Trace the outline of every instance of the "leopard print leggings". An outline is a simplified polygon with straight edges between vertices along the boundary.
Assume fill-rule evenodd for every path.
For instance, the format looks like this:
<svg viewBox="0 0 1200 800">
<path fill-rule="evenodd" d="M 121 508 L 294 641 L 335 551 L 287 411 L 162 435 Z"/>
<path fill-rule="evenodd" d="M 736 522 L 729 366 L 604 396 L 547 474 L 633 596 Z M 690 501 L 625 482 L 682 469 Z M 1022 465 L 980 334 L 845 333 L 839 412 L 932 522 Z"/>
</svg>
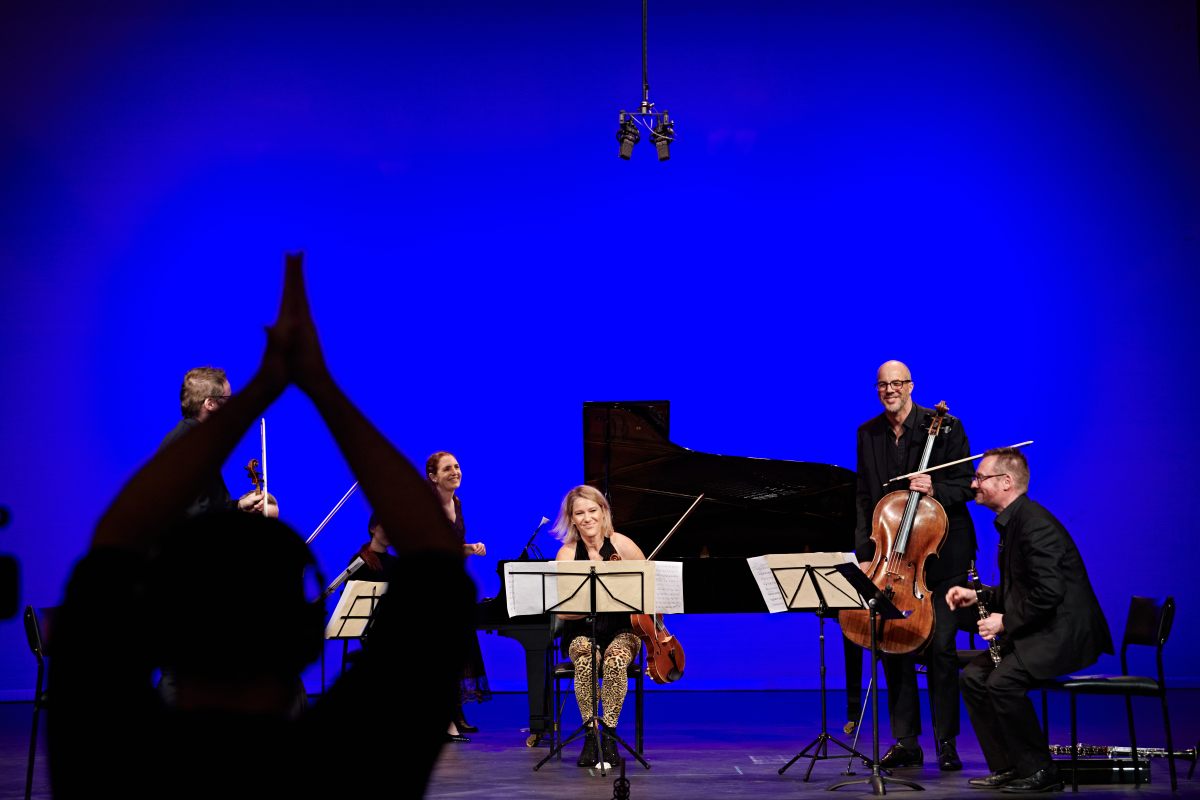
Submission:
<svg viewBox="0 0 1200 800">
<path fill-rule="evenodd" d="M 603 724 L 611 728 L 616 727 L 627 692 L 627 667 L 637 657 L 641 647 L 641 639 L 630 631 L 618 633 L 605 650 L 601 668 L 600 703 Z M 568 653 L 575 669 L 574 682 L 575 694 L 582 720 L 587 720 L 592 713 L 593 665 L 595 650 L 588 636 L 578 636 L 569 644 Z"/>
</svg>

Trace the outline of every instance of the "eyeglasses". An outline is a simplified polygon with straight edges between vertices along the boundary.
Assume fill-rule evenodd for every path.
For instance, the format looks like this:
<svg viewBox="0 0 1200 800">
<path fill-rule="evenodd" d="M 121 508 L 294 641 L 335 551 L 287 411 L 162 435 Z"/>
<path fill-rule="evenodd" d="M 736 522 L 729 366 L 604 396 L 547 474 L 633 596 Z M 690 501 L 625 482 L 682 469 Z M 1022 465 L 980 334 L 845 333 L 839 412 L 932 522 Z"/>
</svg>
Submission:
<svg viewBox="0 0 1200 800">
<path fill-rule="evenodd" d="M 223 405 L 227 400 L 231 398 L 231 394 L 227 395 L 217 395 L 209 396 L 208 399 L 213 399 L 219 405 Z"/>
<path fill-rule="evenodd" d="M 877 390 L 882 391 L 889 387 L 895 390 L 901 389 L 905 384 L 912 383 L 911 379 L 907 379 L 905 380 L 880 381 L 875 384 Z"/>
<path fill-rule="evenodd" d="M 1008 473 L 1000 473 L 988 475 L 983 475 L 976 472 L 973 477 L 974 482 L 981 483 L 986 480 L 991 478 L 1000 477 L 1008 475 Z"/>
</svg>

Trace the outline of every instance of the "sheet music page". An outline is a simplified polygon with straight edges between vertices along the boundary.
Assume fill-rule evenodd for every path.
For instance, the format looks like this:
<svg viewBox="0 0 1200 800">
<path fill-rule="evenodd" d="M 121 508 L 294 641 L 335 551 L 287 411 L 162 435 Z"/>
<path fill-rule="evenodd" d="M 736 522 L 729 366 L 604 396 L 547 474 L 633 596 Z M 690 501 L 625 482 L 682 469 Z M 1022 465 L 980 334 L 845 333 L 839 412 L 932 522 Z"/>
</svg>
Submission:
<svg viewBox="0 0 1200 800">
<path fill-rule="evenodd" d="M 636 560 L 612 561 L 565 561 L 555 562 L 558 568 L 558 585 L 559 611 L 573 613 L 587 613 L 591 606 L 589 574 L 594 570 L 598 577 L 595 610 L 601 613 L 656 613 L 655 562 Z"/>
<path fill-rule="evenodd" d="M 587 613 L 591 604 L 591 591 L 586 577 L 594 570 L 600 577 L 596 601 L 598 612 L 658 613 L 657 573 L 660 562 L 630 561 L 556 561 L 552 562 L 511 562 L 504 565 L 507 610 L 510 617 L 542 613 L 552 608 L 565 613 Z M 668 583 L 667 597 L 678 596 L 673 607 L 682 611 L 682 565 L 677 562 L 665 571 Z M 672 581 L 677 585 L 674 589 L 669 588 Z"/>
<path fill-rule="evenodd" d="M 670 614 L 677 613 L 685 613 L 684 608 L 682 566 L 682 562 L 655 561 L 655 605 L 656 613 Z"/>
<path fill-rule="evenodd" d="M 857 594 L 833 568 L 835 564 L 856 563 L 852 553 L 836 552 L 817 552 L 813 553 L 774 554 L 766 555 L 768 564 L 782 592 L 782 598 L 789 608 L 799 610 L 816 610 L 821 603 L 814 581 L 819 585 L 828 608 L 858 608 Z M 813 575 L 806 574 L 805 566 L 815 568 Z"/>
<path fill-rule="evenodd" d="M 510 617 L 542 614 L 546 608 L 558 604 L 557 581 L 546 577 L 557 575 L 557 562 L 509 562 L 504 565 L 504 571 L 507 612 Z"/>
<path fill-rule="evenodd" d="M 832 568 L 834 564 L 843 563 L 853 564 L 857 566 L 858 562 L 854 552 L 829 554 L 843 557 L 831 560 L 829 568 L 822 569 L 822 578 L 826 586 L 826 600 L 830 607 L 839 608 L 865 608 L 863 602 L 857 591 L 842 575 Z"/>
<path fill-rule="evenodd" d="M 746 559 L 770 613 L 777 613 L 787 611 L 787 605 L 768 563 L 768 556 L 759 556 Z"/>
<path fill-rule="evenodd" d="M 325 631 L 325 638 L 357 638 L 362 636 L 372 611 L 372 600 L 386 593 L 388 584 L 384 582 L 356 581 L 352 580 L 346 582 L 337 604 L 327 624 Z"/>
</svg>

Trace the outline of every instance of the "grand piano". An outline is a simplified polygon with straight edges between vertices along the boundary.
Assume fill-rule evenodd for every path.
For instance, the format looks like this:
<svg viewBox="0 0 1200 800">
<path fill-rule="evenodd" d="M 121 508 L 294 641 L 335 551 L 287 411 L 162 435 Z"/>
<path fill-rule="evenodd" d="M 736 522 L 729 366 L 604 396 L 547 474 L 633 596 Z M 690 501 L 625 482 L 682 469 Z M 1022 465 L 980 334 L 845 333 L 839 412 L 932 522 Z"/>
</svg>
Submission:
<svg viewBox="0 0 1200 800">
<path fill-rule="evenodd" d="M 583 409 L 584 481 L 606 494 L 612 507 L 615 529 L 631 537 L 648 555 L 701 492 L 706 497 L 655 558 L 682 562 L 685 613 L 766 613 L 766 607 L 745 558 L 770 553 L 851 551 L 855 524 L 855 472 L 835 465 L 719 455 L 692 451 L 669 440 L 669 401 L 586 402 Z M 502 563 L 499 567 L 501 594 L 480 604 L 478 628 L 519 640 L 525 648 L 530 708 L 530 747 L 551 730 L 554 716 L 548 702 L 549 619 L 545 615 L 507 618 Z"/>
</svg>

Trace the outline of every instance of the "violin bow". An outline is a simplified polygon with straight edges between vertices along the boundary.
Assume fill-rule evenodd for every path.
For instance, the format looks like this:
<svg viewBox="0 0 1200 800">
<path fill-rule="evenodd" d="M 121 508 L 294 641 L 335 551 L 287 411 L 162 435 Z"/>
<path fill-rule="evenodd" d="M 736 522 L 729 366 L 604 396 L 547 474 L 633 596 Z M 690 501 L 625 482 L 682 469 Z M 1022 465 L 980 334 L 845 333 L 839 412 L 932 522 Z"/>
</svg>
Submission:
<svg viewBox="0 0 1200 800">
<path fill-rule="evenodd" d="M 983 457 L 987 453 L 980 453 L 960 459 L 895 477 L 887 481 L 883 485 L 885 486 L 893 482 L 911 478 L 921 474 L 925 474 L 960 464 L 969 461 Z M 1033 440 L 1023 442 L 1011 445 L 1003 449 L 1018 448 L 1033 444 Z"/>
<path fill-rule="evenodd" d="M 269 496 L 267 486 L 267 459 L 266 428 L 265 417 L 261 419 L 260 429 L 261 439 L 261 454 L 262 482 L 261 489 L 263 494 L 262 507 L 262 512 L 264 516 L 268 516 L 269 506 Z"/>
<path fill-rule="evenodd" d="M 307 539 L 305 544 L 310 544 L 317 536 L 345 503 L 358 487 L 358 483 L 356 480 L 350 488 L 327 515 L 325 518 Z M 265 469 L 264 471 L 264 483 L 265 481 Z"/>
<path fill-rule="evenodd" d="M 677 530 L 703 499 L 705 495 L 701 493 L 675 524 L 647 558 L 646 561 L 651 561 Z"/>
</svg>

